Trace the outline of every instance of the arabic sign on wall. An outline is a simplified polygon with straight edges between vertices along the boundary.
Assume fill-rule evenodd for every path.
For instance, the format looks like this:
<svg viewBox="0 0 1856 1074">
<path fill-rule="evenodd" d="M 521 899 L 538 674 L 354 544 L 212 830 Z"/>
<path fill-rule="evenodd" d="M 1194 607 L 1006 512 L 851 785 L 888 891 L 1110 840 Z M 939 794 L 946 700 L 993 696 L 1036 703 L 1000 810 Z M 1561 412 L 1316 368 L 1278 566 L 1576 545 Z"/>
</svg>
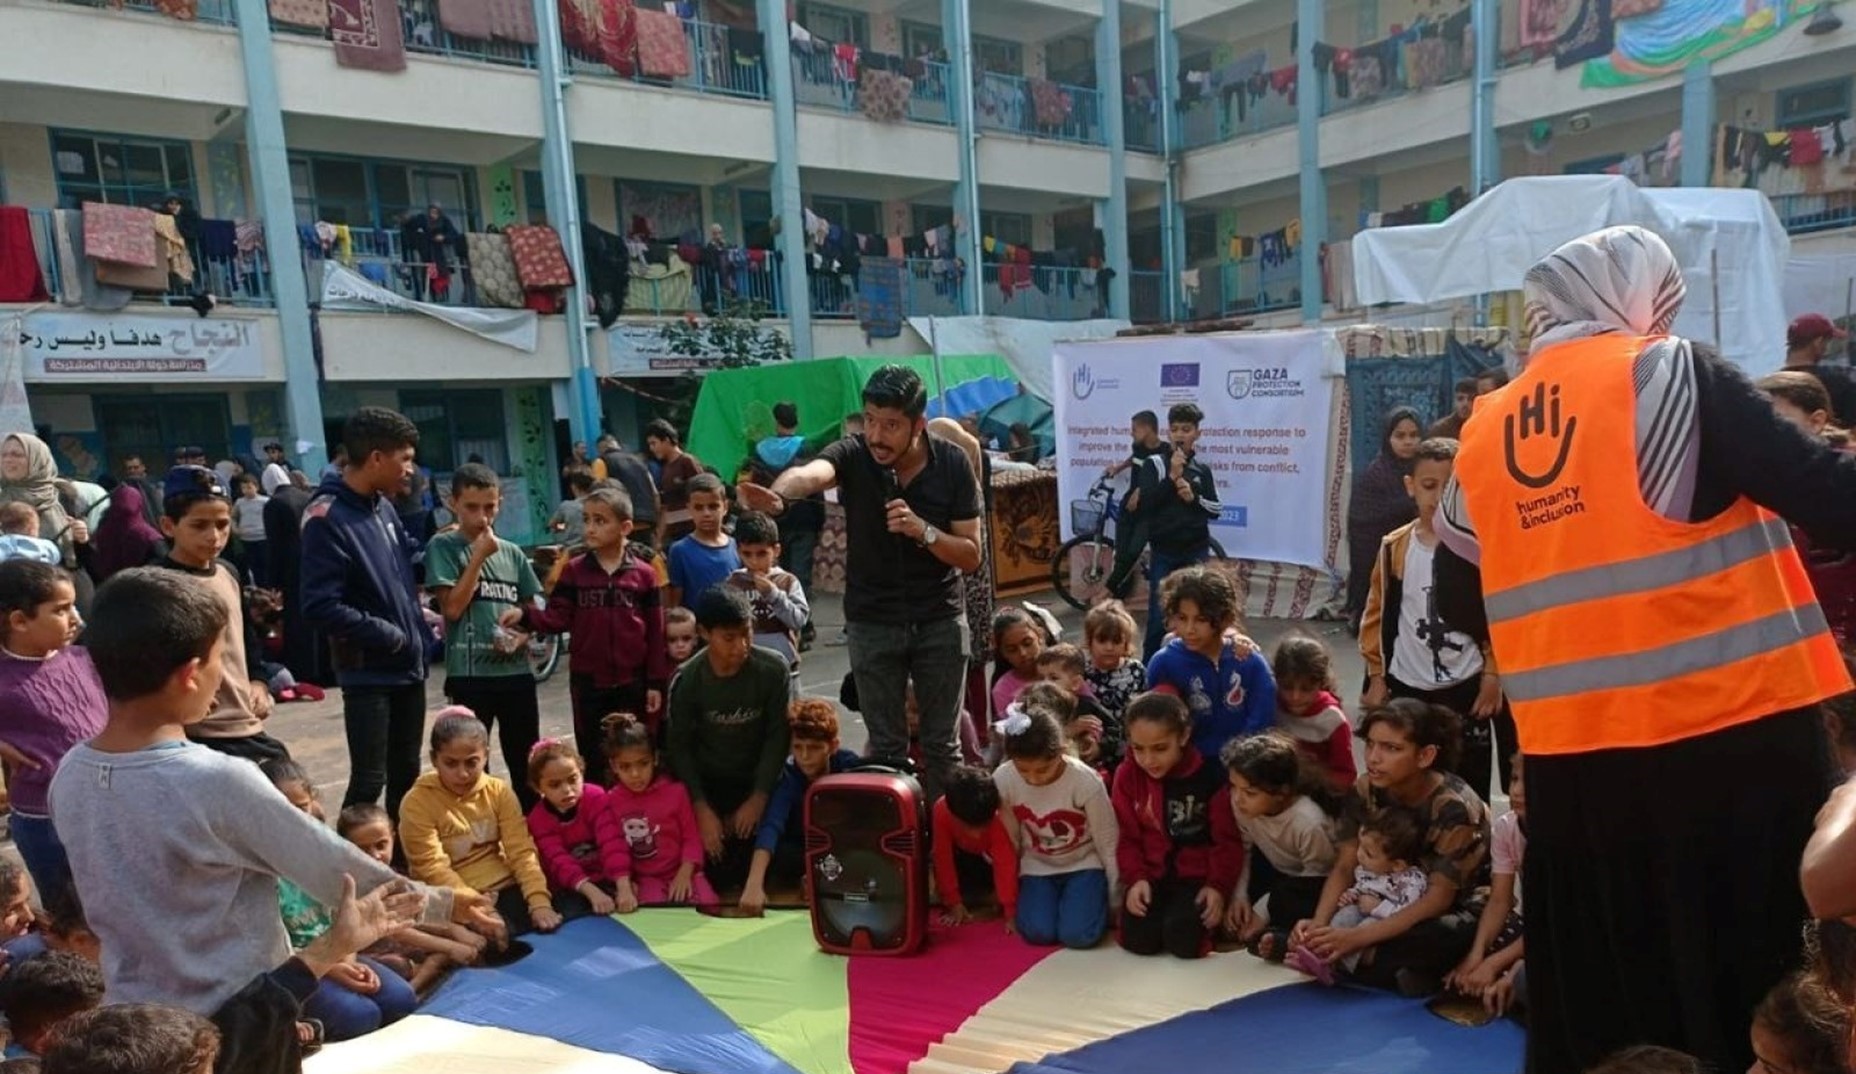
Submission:
<svg viewBox="0 0 1856 1074">
<path fill-rule="evenodd" d="M 608 352 L 606 375 L 617 377 L 673 377 L 688 372 L 704 372 L 721 367 L 721 356 L 691 356 L 673 353 L 662 336 L 659 324 L 616 324 L 605 332 Z"/>
<path fill-rule="evenodd" d="M 145 315 L 106 315 L 49 312 L 27 315 L 21 337 L 28 380 L 84 379 L 110 375 L 153 376 L 178 379 L 262 379 L 264 372 L 263 350 L 255 321 L 236 319 L 187 319 Z"/>
</svg>

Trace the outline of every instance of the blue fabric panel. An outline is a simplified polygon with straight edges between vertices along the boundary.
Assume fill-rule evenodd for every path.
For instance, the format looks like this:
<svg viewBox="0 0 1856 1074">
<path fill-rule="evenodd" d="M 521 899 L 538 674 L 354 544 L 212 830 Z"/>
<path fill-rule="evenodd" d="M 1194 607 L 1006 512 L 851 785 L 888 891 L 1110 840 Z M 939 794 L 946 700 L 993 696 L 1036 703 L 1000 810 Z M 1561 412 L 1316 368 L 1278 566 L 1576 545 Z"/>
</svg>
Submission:
<svg viewBox="0 0 1856 1074">
<path fill-rule="evenodd" d="M 1309 984 L 1274 988 L 1030 1063 L 1015 1064 L 1010 1074 L 1125 1074 L 1132 1071 L 1197 1070 L 1236 1074 L 1505 1074 L 1523 1069 L 1525 1034 L 1517 1023 L 1504 1019 L 1479 1028 L 1462 1028 L 1428 1012 L 1423 1003 L 1384 993 Z"/>
<path fill-rule="evenodd" d="M 626 1056 L 678 1074 L 797 1074 L 656 957 L 634 933 L 608 918 L 592 917 L 571 922 L 553 935 L 531 934 L 522 938 L 534 947 L 534 953 L 507 968 L 458 970 L 419 1013 L 541 1036 L 595 1051 Z"/>
</svg>

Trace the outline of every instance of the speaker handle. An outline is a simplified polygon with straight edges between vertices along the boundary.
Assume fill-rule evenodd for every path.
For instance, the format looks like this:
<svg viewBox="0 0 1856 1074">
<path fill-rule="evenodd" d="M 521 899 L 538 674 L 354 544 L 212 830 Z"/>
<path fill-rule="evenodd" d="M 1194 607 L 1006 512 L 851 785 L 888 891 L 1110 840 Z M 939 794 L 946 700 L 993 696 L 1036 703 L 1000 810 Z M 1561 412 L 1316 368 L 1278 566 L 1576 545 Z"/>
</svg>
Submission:
<svg viewBox="0 0 1856 1074">
<path fill-rule="evenodd" d="M 846 771 L 857 773 L 897 775 L 919 778 L 919 774 L 910 760 L 906 758 L 873 757 Z"/>
</svg>

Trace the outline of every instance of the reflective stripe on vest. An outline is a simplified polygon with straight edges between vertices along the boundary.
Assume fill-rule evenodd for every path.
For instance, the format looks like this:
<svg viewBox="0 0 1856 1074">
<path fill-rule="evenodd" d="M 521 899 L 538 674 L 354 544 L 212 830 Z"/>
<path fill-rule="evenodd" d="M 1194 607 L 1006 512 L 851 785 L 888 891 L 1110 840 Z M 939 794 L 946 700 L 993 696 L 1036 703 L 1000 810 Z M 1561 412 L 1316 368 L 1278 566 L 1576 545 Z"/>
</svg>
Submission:
<svg viewBox="0 0 1856 1074">
<path fill-rule="evenodd" d="M 1649 746 L 1702 735 L 1778 712 L 1809 705 L 1849 689 L 1849 679 L 1783 522 L 1742 498 L 1714 518 L 1693 523 L 1663 518 L 1643 503 L 1636 466 L 1634 363 L 1646 340 L 1604 335 L 1545 348 L 1514 383 L 1480 400 L 1464 428 L 1455 472 L 1481 545 L 1482 582 L 1492 642 L 1525 753 L 1551 754 Z"/>
</svg>

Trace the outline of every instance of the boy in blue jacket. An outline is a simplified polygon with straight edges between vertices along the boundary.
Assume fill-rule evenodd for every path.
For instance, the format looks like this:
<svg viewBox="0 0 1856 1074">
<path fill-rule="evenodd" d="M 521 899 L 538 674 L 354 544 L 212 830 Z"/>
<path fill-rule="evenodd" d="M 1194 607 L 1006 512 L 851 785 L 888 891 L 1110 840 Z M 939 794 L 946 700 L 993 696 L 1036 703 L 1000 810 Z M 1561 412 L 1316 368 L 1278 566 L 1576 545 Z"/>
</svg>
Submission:
<svg viewBox="0 0 1856 1074">
<path fill-rule="evenodd" d="M 429 631 L 418 597 L 412 559 L 414 549 L 391 500 L 409 489 L 419 432 L 404 415 L 383 407 L 361 407 L 348 419 L 342 434 L 348 462 L 339 477 L 326 477 L 306 508 L 302 529 L 301 582 L 303 616 L 332 641 L 350 756 L 351 780 L 342 806 L 378 802 L 384 788 L 388 814 L 396 821 L 400 802 L 420 773 Z"/>
<path fill-rule="evenodd" d="M 1215 568 L 1195 565 L 1168 575 L 1160 593 L 1167 623 L 1176 636 L 1155 654 L 1147 666 L 1147 688 L 1183 698 L 1191 714 L 1191 742 L 1204 756 L 1215 757 L 1230 740 L 1270 729 L 1275 723 L 1276 687 L 1268 662 L 1253 646 L 1242 658 L 1235 640 L 1226 634 L 1238 620 L 1238 592 L 1229 575 Z"/>
<path fill-rule="evenodd" d="M 757 831 L 748 875 L 739 904 L 744 910 L 759 914 L 767 902 L 765 886 L 770 868 L 779 884 L 797 884 L 804 874 L 803 804 L 809 785 L 820 777 L 853 769 L 864 762 L 856 752 L 840 748 L 837 708 L 827 699 L 802 697 L 791 704 L 789 714 L 792 753 L 770 798 Z"/>
</svg>

